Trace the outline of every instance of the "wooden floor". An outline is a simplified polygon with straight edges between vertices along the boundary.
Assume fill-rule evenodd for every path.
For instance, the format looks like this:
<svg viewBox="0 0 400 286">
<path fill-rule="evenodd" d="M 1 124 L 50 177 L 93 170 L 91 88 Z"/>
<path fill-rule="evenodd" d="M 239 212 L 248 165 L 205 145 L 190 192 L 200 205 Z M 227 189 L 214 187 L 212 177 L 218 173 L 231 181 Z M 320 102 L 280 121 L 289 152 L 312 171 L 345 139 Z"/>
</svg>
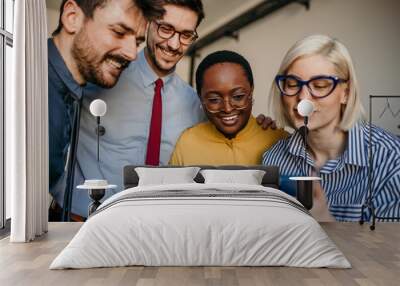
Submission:
<svg viewBox="0 0 400 286">
<path fill-rule="evenodd" d="M 50 223 L 48 234 L 30 244 L 10 244 L 7 237 L 0 241 L 0 286 L 35 285 L 75 286 L 88 285 L 130 285 L 143 286 L 164 285 L 168 286 L 191 285 L 225 285 L 229 286 L 240 285 L 258 286 L 265 285 L 363 285 L 367 286 L 374 285 L 400 285 L 400 224 L 378 224 L 375 231 L 370 231 L 367 225 L 361 226 L 357 224 L 343 223 L 324 223 L 323 227 L 331 238 L 343 252 L 352 264 L 353 268 L 348 270 L 328 269 L 312 269 L 281 267 L 131 267 L 76 270 L 48 270 L 50 263 L 74 235 L 80 227 L 81 223 Z"/>
</svg>

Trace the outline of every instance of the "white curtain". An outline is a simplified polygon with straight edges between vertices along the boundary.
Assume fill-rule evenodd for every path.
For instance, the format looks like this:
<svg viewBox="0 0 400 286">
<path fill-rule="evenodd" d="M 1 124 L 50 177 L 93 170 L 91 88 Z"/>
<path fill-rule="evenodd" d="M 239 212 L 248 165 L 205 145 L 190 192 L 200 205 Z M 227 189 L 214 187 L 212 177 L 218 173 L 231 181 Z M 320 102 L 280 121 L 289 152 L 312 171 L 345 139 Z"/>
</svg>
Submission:
<svg viewBox="0 0 400 286">
<path fill-rule="evenodd" d="M 6 164 L 7 168 L 6 175 L 6 187 L 11 189 L 11 233 L 10 242 L 28 242 L 43 234 L 48 228 L 48 107 L 47 47 L 46 0 L 19 0 L 15 3 L 14 46 L 14 58 L 15 62 L 13 76 L 13 93 L 6 96 Z"/>
</svg>

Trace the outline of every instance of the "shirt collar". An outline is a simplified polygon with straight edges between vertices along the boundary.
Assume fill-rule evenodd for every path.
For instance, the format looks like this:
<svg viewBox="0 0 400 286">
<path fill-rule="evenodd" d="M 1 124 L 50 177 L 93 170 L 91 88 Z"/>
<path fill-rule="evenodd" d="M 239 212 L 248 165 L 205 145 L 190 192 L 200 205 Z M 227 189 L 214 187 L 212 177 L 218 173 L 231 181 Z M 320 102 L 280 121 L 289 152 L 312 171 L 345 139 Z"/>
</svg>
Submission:
<svg viewBox="0 0 400 286">
<path fill-rule="evenodd" d="M 348 164 L 360 166 L 368 166 L 368 156 L 367 149 L 364 143 L 366 138 L 366 125 L 362 123 L 358 123 L 349 130 L 346 149 L 341 157 L 343 163 Z M 291 154 L 295 156 L 304 158 L 304 146 L 302 136 L 298 131 L 293 134 L 288 139 L 288 150 Z M 313 164 L 307 153 L 307 162 Z"/>
<path fill-rule="evenodd" d="M 245 139 L 246 138 L 257 128 L 258 124 L 257 125 L 256 120 L 251 114 L 245 127 L 236 135 L 234 139 L 239 140 Z"/>
<path fill-rule="evenodd" d="M 304 158 L 304 145 L 302 137 L 300 133 L 296 131 L 287 139 L 287 145 L 289 153 L 290 153 L 295 156 L 300 157 L 300 156 Z"/>
<path fill-rule="evenodd" d="M 159 78 L 160 78 L 153 70 L 148 62 L 144 52 L 145 49 L 143 49 L 139 52 L 137 60 L 141 68 L 141 72 L 143 80 L 145 87 L 148 87 L 152 85 Z M 164 85 L 172 79 L 174 75 L 175 68 L 174 67 L 173 71 L 166 76 L 161 78 L 163 81 Z"/>
<path fill-rule="evenodd" d="M 63 59 L 52 38 L 48 38 L 48 58 L 49 64 L 53 67 L 54 71 L 59 77 L 67 87 L 74 96 L 79 100 L 82 98 L 83 92 L 83 86 L 79 85 L 73 77 L 71 73 L 67 67 Z"/>
</svg>

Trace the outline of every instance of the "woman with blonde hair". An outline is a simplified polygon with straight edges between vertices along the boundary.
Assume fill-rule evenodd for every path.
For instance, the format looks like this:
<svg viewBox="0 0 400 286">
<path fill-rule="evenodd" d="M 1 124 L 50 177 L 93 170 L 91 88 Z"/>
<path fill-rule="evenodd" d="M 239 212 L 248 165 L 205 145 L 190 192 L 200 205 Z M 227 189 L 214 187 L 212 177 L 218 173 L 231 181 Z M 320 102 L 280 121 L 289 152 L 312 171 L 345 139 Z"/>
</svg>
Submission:
<svg viewBox="0 0 400 286">
<path fill-rule="evenodd" d="M 300 132 L 294 132 L 289 138 L 280 141 L 263 154 L 263 165 L 279 165 L 283 176 L 305 176 L 316 175 L 321 178 L 320 183 L 314 185 L 314 206 L 311 212 L 322 220 L 335 219 L 339 221 L 359 221 L 362 215 L 365 220 L 370 220 L 371 214 L 367 207 L 361 215 L 361 208 L 368 198 L 369 134 L 371 133 L 372 154 L 371 163 L 372 170 L 373 206 L 378 217 L 400 217 L 400 139 L 376 126 L 369 127 L 363 120 L 363 112 L 357 80 L 351 57 L 346 47 L 338 40 L 322 35 L 313 35 L 300 40 L 288 51 L 283 60 L 270 92 L 270 104 L 279 125 L 292 127 L 297 131 L 304 125 L 304 119 L 297 109 L 300 101 L 308 99 L 314 110 L 308 119 L 307 151 L 305 152 L 304 141 Z"/>
</svg>

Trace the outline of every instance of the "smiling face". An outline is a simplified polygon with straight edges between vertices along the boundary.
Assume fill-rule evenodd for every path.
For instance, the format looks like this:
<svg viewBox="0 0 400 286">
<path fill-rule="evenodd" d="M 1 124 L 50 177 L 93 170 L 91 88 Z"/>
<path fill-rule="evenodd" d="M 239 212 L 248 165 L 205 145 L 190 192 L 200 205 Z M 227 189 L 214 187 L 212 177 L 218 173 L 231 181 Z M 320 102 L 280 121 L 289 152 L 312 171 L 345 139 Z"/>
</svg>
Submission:
<svg viewBox="0 0 400 286">
<path fill-rule="evenodd" d="M 304 125 L 304 118 L 300 116 L 297 110 L 298 103 L 303 99 L 309 99 L 314 105 L 314 111 L 309 119 L 308 127 L 311 131 L 329 127 L 336 128 L 339 124 L 341 120 L 342 107 L 347 101 L 347 96 L 348 92 L 346 83 L 339 83 L 329 96 L 322 98 L 316 98 L 312 97 L 307 87 L 303 86 L 302 90 L 295 96 L 281 96 L 287 116 L 295 127 L 299 128 Z M 321 55 L 314 55 L 297 59 L 290 67 L 286 74 L 294 76 L 305 81 L 322 75 L 327 76 L 339 76 L 334 64 Z"/>
<path fill-rule="evenodd" d="M 110 88 L 115 85 L 123 69 L 126 68 L 130 61 L 135 60 L 137 52 L 137 46 L 144 41 L 144 37 L 146 22 L 139 8 L 135 7 L 132 0 L 107 1 L 104 6 L 99 7 L 94 11 L 93 18 L 86 18 L 82 25 L 82 27 L 77 33 L 73 41 L 72 54 L 77 64 L 79 72 L 83 75 L 84 79 L 104 87 Z"/>
<path fill-rule="evenodd" d="M 165 24 L 175 29 L 175 31 L 180 32 L 194 32 L 196 29 L 198 19 L 198 15 L 193 11 L 188 8 L 169 4 L 164 6 L 165 12 L 163 18 L 157 21 L 153 21 L 149 23 L 147 38 L 146 51 L 145 55 L 154 71 L 161 77 L 166 75 L 171 72 L 190 46 L 180 43 L 179 34 L 177 33 L 170 39 L 164 39 L 159 36 L 158 31 L 158 24 Z"/>
<path fill-rule="evenodd" d="M 203 79 L 203 84 L 201 88 L 201 98 L 204 109 L 208 118 L 225 137 L 230 138 L 235 137 L 237 133 L 245 127 L 251 114 L 252 106 L 252 93 L 253 89 L 250 84 L 244 70 L 241 65 L 234 63 L 219 63 L 211 66 L 204 72 Z M 213 103 L 217 99 L 222 101 L 220 112 L 210 112 L 204 102 L 207 101 Z M 234 108 L 230 102 L 238 102 L 243 99 L 247 99 L 245 108 L 239 110 Z"/>
</svg>

